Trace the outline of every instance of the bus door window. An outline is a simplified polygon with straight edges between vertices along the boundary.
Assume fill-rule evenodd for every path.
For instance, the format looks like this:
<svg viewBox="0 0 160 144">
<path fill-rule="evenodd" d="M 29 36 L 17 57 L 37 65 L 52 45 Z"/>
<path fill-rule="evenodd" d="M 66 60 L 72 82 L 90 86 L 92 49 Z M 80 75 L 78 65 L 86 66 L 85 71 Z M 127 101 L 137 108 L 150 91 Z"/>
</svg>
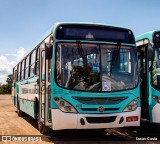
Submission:
<svg viewBox="0 0 160 144">
<path fill-rule="evenodd" d="M 157 86 L 159 86 L 160 84 L 160 48 L 156 48 L 155 51 L 155 60 L 154 58 L 152 73 L 151 72 L 152 76 L 152 83 Z"/>
</svg>

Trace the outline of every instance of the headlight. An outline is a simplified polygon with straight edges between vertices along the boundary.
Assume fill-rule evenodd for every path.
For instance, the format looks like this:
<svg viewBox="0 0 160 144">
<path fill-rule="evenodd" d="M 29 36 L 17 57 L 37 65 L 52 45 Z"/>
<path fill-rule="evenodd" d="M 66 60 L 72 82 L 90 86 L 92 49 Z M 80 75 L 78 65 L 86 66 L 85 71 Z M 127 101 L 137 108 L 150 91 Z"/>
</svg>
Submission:
<svg viewBox="0 0 160 144">
<path fill-rule="evenodd" d="M 60 110 L 64 112 L 77 113 L 76 109 L 70 104 L 64 100 L 60 99 L 54 99 L 55 102 L 58 106 Z"/>
<path fill-rule="evenodd" d="M 129 103 L 123 111 L 126 112 L 132 111 L 136 110 L 136 109 L 138 106 L 138 101 L 136 100 L 134 100 L 130 103 Z"/>
</svg>

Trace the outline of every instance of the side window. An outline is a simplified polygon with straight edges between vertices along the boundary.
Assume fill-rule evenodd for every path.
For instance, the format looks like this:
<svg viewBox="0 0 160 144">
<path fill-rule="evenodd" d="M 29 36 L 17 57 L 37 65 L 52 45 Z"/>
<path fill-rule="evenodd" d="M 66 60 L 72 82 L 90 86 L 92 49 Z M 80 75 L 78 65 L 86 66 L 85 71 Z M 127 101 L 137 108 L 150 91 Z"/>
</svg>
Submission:
<svg viewBox="0 0 160 144">
<path fill-rule="evenodd" d="M 18 76 L 19 69 L 19 65 L 17 65 L 17 81 L 19 81 L 19 74 Z"/>
<path fill-rule="evenodd" d="M 36 57 L 35 70 L 36 75 L 39 75 L 39 47 L 36 51 Z"/>
<path fill-rule="evenodd" d="M 16 66 L 13 71 L 14 75 L 14 82 L 18 81 L 17 80 L 17 66 Z"/>
<path fill-rule="evenodd" d="M 19 63 L 18 68 L 18 81 L 22 80 L 21 79 L 21 63 Z"/>
<path fill-rule="evenodd" d="M 24 78 L 24 63 L 25 61 L 23 59 L 22 63 L 21 68 L 22 66 L 21 71 L 21 80 L 25 79 Z"/>
<path fill-rule="evenodd" d="M 28 55 L 26 59 L 25 70 L 25 79 L 29 78 L 28 77 L 29 65 L 29 57 Z"/>
<path fill-rule="evenodd" d="M 31 57 L 30 70 L 30 77 L 33 77 L 35 74 L 35 63 L 36 51 L 35 50 L 31 53 Z"/>
<path fill-rule="evenodd" d="M 45 51 L 42 51 L 42 64 L 41 62 L 42 68 L 42 74 L 45 74 Z"/>
</svg>

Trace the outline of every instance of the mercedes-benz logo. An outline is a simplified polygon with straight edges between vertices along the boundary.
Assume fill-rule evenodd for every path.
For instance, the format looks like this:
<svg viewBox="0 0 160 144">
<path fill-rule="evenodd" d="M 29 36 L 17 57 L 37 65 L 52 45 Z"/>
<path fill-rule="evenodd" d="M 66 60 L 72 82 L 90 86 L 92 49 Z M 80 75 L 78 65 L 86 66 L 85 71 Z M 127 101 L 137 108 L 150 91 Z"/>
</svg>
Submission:
<svg viewBox="0 0 160 144">
<path fill-rule="evenodd" d="M 103 112 L 104 111 L 104 107 L 100 106 L 99 108 L 99 112 Z"/>
</svg>

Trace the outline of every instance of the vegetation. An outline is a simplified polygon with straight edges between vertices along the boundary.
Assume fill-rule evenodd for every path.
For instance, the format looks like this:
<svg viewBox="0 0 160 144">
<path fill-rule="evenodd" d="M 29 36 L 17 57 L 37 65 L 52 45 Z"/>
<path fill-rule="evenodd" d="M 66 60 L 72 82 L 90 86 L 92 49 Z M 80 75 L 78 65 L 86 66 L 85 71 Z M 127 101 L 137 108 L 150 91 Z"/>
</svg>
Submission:
<svg viewBox="0 0 160 144">
<path fill-rule="evenodd" d="M 7 84 L 0 85 L 0 94 L 11 94 L 11 91 L 13 79 L 13 75 L 11 73 L 9 76 L 8 74 L 7 81 L 6 79 Z"/>
</svg>

